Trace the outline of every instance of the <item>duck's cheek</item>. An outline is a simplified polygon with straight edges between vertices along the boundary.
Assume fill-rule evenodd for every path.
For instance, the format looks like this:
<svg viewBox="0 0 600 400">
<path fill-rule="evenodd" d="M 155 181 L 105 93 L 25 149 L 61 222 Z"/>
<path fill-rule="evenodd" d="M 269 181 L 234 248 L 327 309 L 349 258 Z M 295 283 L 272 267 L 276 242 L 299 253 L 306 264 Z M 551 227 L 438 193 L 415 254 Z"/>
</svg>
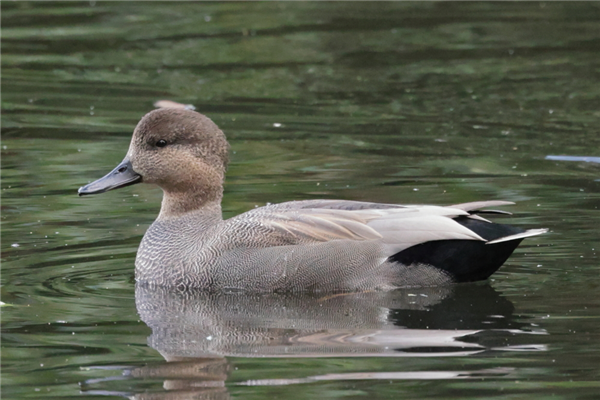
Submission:
<svg viewBox="0 0 600 400">
<path fill-rule="evenodd" d="M 157 184 L 157 179 L 160 175 L 160 164 L 154 163 L 147 160 L 143 161 L 134 159 L 130 161 L 133 169 L 137 174 L 141 175 L 144 183 Z"/>
</svg>

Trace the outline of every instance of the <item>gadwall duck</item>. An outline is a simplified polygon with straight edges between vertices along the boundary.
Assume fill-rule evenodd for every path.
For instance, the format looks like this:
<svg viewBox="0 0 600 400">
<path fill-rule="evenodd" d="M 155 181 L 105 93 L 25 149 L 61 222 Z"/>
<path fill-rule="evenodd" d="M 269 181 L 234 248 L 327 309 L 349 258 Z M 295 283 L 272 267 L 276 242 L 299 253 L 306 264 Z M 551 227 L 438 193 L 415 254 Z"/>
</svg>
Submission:
<svg viewBox="0 0 600 400">
<path fill-rule="evenodd" d="M 150 112 L 137 124 L 125 159 L 109 174 L 79 189 L 79 195 L 96 194 L 142 182 L 158 185 L 164 192 L 160 213 L 142 239 L 135 262 L 136 280 L 153 285 L 214 290 L 269 291 L 354 291 L 437 285 L 486 279 L 500 267 L 524 238 L 544 233 L 546 229 L 525 230 L 507 225 L 491 223 L 479 215 L 486 213 L 506 213 L 501 211 L 479 211 L 484 207 L 514 204 L 506 201 L 485 201 L 444 206 L 383 204 L 343 200 L 316 200 L 294 201 L 257 208 L 227 220 L 222 219 L 221 205 L 229 145 L 224 134 L 211 119 L 190 109 L 162 108 Z"/>
</svg>

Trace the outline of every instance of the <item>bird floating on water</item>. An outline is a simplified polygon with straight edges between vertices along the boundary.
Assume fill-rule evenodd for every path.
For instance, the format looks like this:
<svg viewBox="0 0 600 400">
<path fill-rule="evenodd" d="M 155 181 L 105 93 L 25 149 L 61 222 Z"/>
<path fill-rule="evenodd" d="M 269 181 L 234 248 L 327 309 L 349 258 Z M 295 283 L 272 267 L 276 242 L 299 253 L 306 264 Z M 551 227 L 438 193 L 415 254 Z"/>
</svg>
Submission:
<svg viewBox="0 0 600 400">
<path fill-rule="evenodd" d="M 261 292 L 280 291 L 313 291 L 326 292 L 384 290 L 406 287 L 430 286 L 486 279 L 500 267 L 524 238 L 545 233 L 547 229 L 525 230 L 507 225 L 492 223 L 480 216 L 486 214 L 508 214 L 502 211 L 481 209 L 512 204 L 505 201 L 483 201 L 446 206 L 385 204 L 343 200 L 308 200 L 287 202 L 256 208 L 227 220 L 222 219 L 221 204 L 229 147 L 225 135 L 212 120 L 189 107 L 172 102 L 164 101 L 157 103 L 160 108 L 145 115 L 135 128 L 129 149 L 123 161 L 109 174 L 79 189 L 79 195 L 97 194 L 139 183 L 157 184 L 164 192 L 160 213 L 143 237 L 135 262 L 136 280 L 153 285 L 213 290 Z"/>
</svg>

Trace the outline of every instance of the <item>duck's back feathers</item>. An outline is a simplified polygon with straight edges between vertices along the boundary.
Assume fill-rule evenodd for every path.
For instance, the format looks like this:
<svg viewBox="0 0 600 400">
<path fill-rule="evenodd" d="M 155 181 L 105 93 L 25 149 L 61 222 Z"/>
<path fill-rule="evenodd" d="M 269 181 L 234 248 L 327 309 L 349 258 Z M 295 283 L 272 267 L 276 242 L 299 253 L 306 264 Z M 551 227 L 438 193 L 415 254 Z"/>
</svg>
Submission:
<svg viewBox="0 0 600 400">
<path fill-rule="evenodd" d="M 495 201 L 459 204 L 447 207 L 423 205 L 412 205 L 408 206 L 350 201 L 326 200 L 314 200 L 283 203 L 255 209 L 224 222 L 233 236 L 240 232 L 239 225 L 243 225 L 246 231 L 251 224 L 256 229 L 266 233 L 259 240 L 256 236 L 248 237 L 246 245 L 253 246 L 252 240 L 257 240 L 260 247 L 277 246 L 284 236 L 286 244 L 318 243 L 333 240 L 378 240 L 388 248 L 392 255 L 409 247 L 430 241 L 443 240 L 474 240 L 484 242 L 524 232 L 517 228 L 496 228 L 504 225 L 493 224 L 474 213 L 481 207 L 502 205 L 513 203 Z M 269 243 L 269 233 L 275 242 Z"/>
</svg>

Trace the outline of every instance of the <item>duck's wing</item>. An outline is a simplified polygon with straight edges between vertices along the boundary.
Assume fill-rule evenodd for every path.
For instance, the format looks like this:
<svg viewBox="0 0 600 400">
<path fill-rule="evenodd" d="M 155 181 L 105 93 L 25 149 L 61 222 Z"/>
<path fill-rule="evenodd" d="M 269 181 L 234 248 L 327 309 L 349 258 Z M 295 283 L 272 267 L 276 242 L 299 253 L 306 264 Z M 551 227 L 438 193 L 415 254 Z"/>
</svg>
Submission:
<svg viewBox="0 0 600 400">
<path fill-rule="evenodd" d="M 296 202 L 293 207 L 267 207 L 250 211 L 230 220 L 227 224 L 232 235 L 235 231 L 253 232 L 253 235 L 244 235 L 245 239 L 240 245 L 253 245 L 248 241 L 255 241 L 260 247 L 299 244 L 320 243 L 335 240 L 351 240 L 355 241 L 376 240 L 382 244 L 390 255 L 417 244 L 437 240 L 472 240 L 485 241 L 485 239 L 470 229 L 453 220 L 459 216 L 470 217 L 470 213 L 459 208 L 431 206 L 389 206 L 377 204 L 373 207 L 369 207 L 370 203 L 336 201 L 311 203 Z"/>
</svg>

